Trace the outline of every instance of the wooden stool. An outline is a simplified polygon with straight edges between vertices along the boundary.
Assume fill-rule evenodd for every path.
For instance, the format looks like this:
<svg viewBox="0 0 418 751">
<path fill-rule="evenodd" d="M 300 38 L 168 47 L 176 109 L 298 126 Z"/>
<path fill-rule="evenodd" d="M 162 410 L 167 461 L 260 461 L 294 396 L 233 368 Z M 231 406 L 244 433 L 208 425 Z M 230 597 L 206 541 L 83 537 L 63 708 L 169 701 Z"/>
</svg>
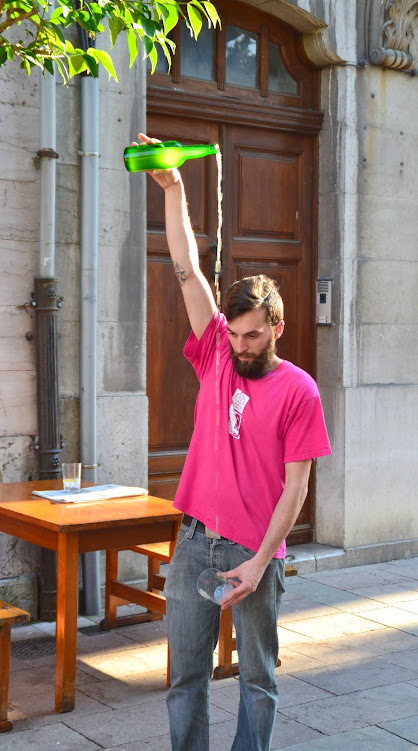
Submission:
<svg viewBox="0 0 418 751">
<path fill-rule="evenodd" d="M 9 732 L 13 727 L 13 723 L 7 720 L 9 681 L 10 655 L 11 633 L 11 626 L 15 624 L 25 622 L 30 620 L 30 614 L 27 612 L 4 602 L 0 601 L 0 733 Z"/>
<path fill-rule="evenodd" d="M 229 608 L 221 613 L 220 633 L 218 646 L 219 650 L 219 658 L 218 665 L 215 669 L 213 675 L 215 679 L 221 679 L 233 676 L 239 674 L 239 662 L 232 663 L 232 654 L 236 649 L 236 640 L 233 634 L 233 624 L 232 609 Z M 285 567 L 285 576 L 293 576 L 297 575 L 297 569 L 288 564 Z M 278 668 L 281 664 L 280 657 L 277 662 Z"/>
<path fill-rule="evenodd" d="M 117 580 L 117 550 L 106 550 L 106 574 L 105 617 L 100 624 L 102 631 L 121 626 L 129 625 L 162 619 L 166 612 L 165 598 L 158 593 L 164 590 L 165 577 L 160 574 L 160 562 L 169 563 L 174 552 L 175 540 L 174 541 L 135 546 L 127 549 L 148 556 L 148 582 L 146 591 L 136 589 Z M 232 663 L 232 654 L 236 649 L 236 640 L 233 634 L 233 623 L 232 612 L 230 608 L 221 612 L 220 630 L 218 647 L 219 651 L 219 658 L 218 665 L 214 671 L 214 677 L 220 679 L 239 674 L 239 662 Z M 117 617 L 117 606 L 132 602 L 147 608 L 146 613 L 124 617 Z M 285 576 L 297 575 L 297 570 L 289 565 L 285 565 Z M 170 685 L 170 671 L 169 648 L 168 644 L 167 679 L 167 685 Z M 277 665 L 282 664 L 279 658 Z"/>
</svg>

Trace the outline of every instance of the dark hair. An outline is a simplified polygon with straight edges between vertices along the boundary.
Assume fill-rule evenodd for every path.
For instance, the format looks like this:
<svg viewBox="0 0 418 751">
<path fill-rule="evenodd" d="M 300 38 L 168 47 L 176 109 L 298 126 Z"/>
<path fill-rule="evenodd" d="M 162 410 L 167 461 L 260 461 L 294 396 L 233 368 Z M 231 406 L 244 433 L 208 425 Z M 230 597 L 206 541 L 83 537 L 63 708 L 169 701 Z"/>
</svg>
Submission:
<svg viewBox="0 0 418 751">
<path fill-rule="evenodd" d="M 271 326 L 275 326 L 283 319 L 284 313 L 283 301 L 279 292 L 279 288 L 274 280 L 264 275 L 258 275 L 245 278 L 234 283 L 227 291 L 224 301 L 224 312 L 228 322 L 250 311 L 262 308 L 266 309 L 266 321 Z"/>
</svg>

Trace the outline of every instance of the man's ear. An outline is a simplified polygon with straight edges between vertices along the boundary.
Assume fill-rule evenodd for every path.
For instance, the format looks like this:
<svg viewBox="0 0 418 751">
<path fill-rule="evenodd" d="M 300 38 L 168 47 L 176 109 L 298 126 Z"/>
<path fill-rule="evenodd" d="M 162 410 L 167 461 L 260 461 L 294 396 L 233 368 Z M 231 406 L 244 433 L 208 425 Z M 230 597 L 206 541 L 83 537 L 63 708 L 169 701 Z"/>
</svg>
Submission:
<svg viewBox="0 0 418 751">
<path fill-rule="evenodd" d="M 282 336 L 284 329 L 285 324 L 284 319 L 277 324 L 277 325 L 275 329 L 275 338 L 276 340 L 280 338 Z"/>
</svg>

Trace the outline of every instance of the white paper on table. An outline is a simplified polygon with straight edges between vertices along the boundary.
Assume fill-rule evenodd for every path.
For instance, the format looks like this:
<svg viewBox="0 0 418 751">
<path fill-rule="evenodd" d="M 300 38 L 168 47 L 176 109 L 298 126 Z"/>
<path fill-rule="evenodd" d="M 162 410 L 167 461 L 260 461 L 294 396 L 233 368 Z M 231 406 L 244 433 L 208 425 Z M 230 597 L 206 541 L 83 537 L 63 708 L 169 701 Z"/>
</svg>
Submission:
<svg viewBox="0 0 418 751">
<path fill-rule="evenodd" d="M 113 484 L 104 485 L 87 488 L 83 488 L 75 491 L 59 490 L 46 490 L 32 491 L 32 494 L 46 498 L 52 502 L 61 503 L 79 503 L 91 501 L 95 501 L 144 495 L 148 495 L 148 490 L 141 487 L 136 487 Z"/>
</svg>

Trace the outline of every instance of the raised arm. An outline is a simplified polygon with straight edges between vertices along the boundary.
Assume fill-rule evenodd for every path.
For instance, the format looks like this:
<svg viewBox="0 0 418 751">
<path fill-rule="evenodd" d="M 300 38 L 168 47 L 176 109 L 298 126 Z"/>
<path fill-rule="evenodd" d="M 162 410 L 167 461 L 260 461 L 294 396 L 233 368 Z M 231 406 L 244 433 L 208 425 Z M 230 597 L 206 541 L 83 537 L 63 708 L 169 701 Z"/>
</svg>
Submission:
<svg viewBox="0 0 418 751">
<path fill-rule="evenodd" d="M 183 295 L 190 324 L 195 335 L 199 340 L 212 318 L 216 308 L 212 292 L 208 282 L 199 267 L 199 260 L 198 249 L 190 221 L 184 187 L 179 171 L 175 170 L 163 170 L 150 172 L 151 176 L 165 190 L 165 212 L 167 241 L 175 273 L 178 279 Z M 142 142 L 156 142 L 156 139 L 151 139 L 143 134 L 137 134 Z"/>
</svg>

